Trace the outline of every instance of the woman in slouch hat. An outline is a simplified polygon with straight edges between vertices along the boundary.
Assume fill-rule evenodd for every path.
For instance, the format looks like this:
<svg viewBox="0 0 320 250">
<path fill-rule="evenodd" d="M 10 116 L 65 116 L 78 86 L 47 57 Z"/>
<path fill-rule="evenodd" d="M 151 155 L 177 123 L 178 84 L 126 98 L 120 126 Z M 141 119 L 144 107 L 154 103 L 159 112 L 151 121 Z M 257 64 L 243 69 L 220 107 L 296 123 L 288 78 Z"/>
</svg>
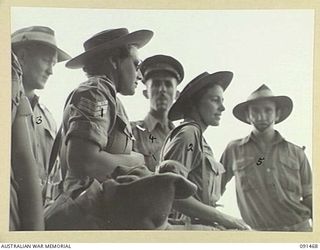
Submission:
<svg viewBox="0 0 320 250">
<path fill-rule="evenodd" d="M 225 214 L 216 209 L 218 199 L 220 198 L 221 192 L 220 188 L 221 182 L 221 177 L 224 171 L 224 167 L 214 159 L 213 152 L 203 136 L 204 131 L 210 126 L 218 126 L 221 118 L 221 114 L 226 109 L 223 105 L 223 93 L 230 83 L 233 76 L 232 72 L 225 71 L 211 74 L 204 72 L 195 78 L 184 88 L 176 102 L 172 106 L 169 112 L 169 119 L 173 121 L 183 119 L 185 120 L 170 133 L 166 140 L 162 149 L 161 158 L 163 160 L 171 159 L 182 163 L 182 168 L 172 170 L 184 176 L 197 185 L 198 189 L 195 195 L 186 199 L 176 200 L 174 204 L 174 211 L 170 220 L 172 224 L 184 225 L 183 227 L 192 230 L 208 230 L 231 229 L 245 230 L 248 229 L 247 225 L 241 220 Z M 181 226 L 173 226 L 173 229 L 181 229 Z M 162 172 L 161 167 L 157 171 Z"/>
<path fill-rule="evenodd" d="M 153 36 L 153 32 L 148 30 L 139 30 L 131 33 L 125 28 L 105 30 L 96 34 L 84 42 L 84 52 L 65 63 L 67 68 L 76 69 L 82 68 L 88 76 L 88 80 L 82 83 L 70 94 L 64 110 L 61 134 L 61 146 L 59 154 L 61 162 L 62 173 L 66 173 L 64 179 L 63 187 L 64 193 L 77 196 L 91 184 L 93 179 L 104 182 L 118 166 L 129 169 L 134 166 L 144 165 L 143 155 L 131 151 L 133 138 L 130 124 L 124 108 L 120 100 L 117 96 L 119 93 L 123 95 L 134 95 L 137 82 L 142 77 L 139 68 L 140 61 L 138 55 L 138 50 L 148 43 Z M 91 214 L 87 214 L 82 218 L 85 222 L 85 216 L 91 216 L 96 213 L 97 205 L 92 203 L 88 209 L 92 209 Z M 92 221 L 92 225 L 84 225 L 88 228 L 100 228 L 99 222 Z M 50 214 L 54 213 L 54 208 L 49 208 L 46 214 L 47 225 Z"/>
</svg>

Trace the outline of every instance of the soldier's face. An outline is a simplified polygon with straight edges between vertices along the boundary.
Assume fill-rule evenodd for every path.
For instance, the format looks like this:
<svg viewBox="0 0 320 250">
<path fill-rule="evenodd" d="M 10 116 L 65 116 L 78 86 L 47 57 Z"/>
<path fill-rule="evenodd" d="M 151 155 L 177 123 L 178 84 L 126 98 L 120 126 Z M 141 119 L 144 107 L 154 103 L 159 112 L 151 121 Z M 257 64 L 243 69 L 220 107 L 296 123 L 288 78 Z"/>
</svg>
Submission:
<svg viewBox="0 0 320 250">
<path fill-rule="evenodd" d="M 27 47 L 26 49 L 21 64 L 23 72 L 23 83 L 26 89 L 26 90 L 43 89 L 49 77 L 53 72 L 53 67 L 57 61 L 57 54 L 54 49 L 47 46 L 38 46 L 36 45 L 29 49 L 29 51 Z"/>
<path fill-rule="evenodd" d="M 178 83 L 176 78 L 167 74 L 163 73 L 163 74 L 153 76 L 147 80 L 146 84 L 147 88 L 147 93 L 148 97 L 150 100 L 151 109 L 162 112 L 167 111 L 168 111 L 176 97 L 177 89 L 177 85 Z"/>
<path fill-rule="evenodd" d="M 130 47 L 129 52 L 130 55 L 122 60 L 121 61 L 119 67 L 119 74 L 120 90 L 119 92 L 123 95 L 133 95 L 135 92 L 136 86 L 137 88 L 138 80 L 142 80 L 142 76 L 141 73 L 139 69 L 139 65 L 141 61 L 138 56 L 138 51 L 136 47 Z"/>
<path fill-rule="evenodd" d="M 208 88 L 206 92 L 202 95 L 200 99 L 197 103 L 197 108 L 200 116 L 206 125 L 217 126 L 219 125 L 222 113 L 225 109 L 224 105 L 223 104 L 224 99 L 223 96 L 223 88 L 219 85 L 213 85 L 212 87 Z"/>
<path fill-rule="evenodd" d="M 276 110 L 276 105 L 274 102 L 267 100 L 261 100 L 249 105 L 248 110 L 248 120 L 258 131 L 262 132 L 269 128 L 273 128 L 274 123 L 276 122 L 279 117 L 279 115 L 277 111 Z"/>
</svg>

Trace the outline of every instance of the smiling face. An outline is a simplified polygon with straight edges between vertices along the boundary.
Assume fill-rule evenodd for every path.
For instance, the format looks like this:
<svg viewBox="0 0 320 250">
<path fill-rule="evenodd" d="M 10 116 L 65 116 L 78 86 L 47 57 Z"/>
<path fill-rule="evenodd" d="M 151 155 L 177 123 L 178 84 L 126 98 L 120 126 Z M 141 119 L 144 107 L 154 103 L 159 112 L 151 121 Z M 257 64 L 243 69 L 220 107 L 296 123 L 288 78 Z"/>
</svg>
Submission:
<svg viewBox="0 0 320 250">
<path fill-rule="evenodd" d="M 212 87 L 204 89 L 206 90 L 201 96 L 197 102 L 197 109 L 199 113 L 199 116 L 202 120 L 205 126 L 218 126 L 220 122 L 222 112 L 226 109 L 225 108 L 223 104 L 224 99 L 223 98 L 223 88 L 219 85 L 213 85 Z"/>
<path fill-rule="evenodd" d="M 160 74 L 155 74 L 146 81 L 146 85 L 147 89 L 145 95 L 150 101 L 150 105 L 152 110 L 160 112 L 164 112 L 168 111 L 176 97 L 177 91 L 177 85 L 178 83 L 176 78 L 165 72 L 158 73 Z"/>
<path fill-rule="evenodd" d="M 19 61 L 21 65 L 23 72 L 23 83 L 26 91 L 31 91 L 35 89 L 43 89 L 49 77 L 53 72 L 53 67 L 57 62 L 57 54 L 56 50 L 48 46 L 35 44 L 35 45 L 25 47 L 21 53 L 18 53 L 19 57 Z"/>
<path fill-rule="evenodd" d="M 276 121 L 278 121 L 279 117 L 279 113 L 276 109 L 276 104 L 273 102 L 269 100 L 261 100 L 253 103 L 248 106 L 248 112 L 247 116 L 248 122 L 250 122 L 259 132 L 263 132 L 270 128 L 272 129 Z"/>
</svg>

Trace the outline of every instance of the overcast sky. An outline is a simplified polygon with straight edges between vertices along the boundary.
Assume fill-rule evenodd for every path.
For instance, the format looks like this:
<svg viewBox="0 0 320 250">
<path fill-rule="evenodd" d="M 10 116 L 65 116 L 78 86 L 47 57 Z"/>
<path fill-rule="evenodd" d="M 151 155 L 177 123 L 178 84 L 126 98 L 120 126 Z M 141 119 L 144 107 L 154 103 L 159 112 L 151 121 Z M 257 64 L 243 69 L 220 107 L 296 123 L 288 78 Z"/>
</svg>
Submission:
<svg viewBox="0 0 320 250">
<path fill-rule="evenodd" d="M 225 93 L 225 102 L 226 110 L 223 114 L 219 127 L 209 127 L 205 133 L 206 140 L 212 148 L 218 161 L 227 144 L 232 140 L 244 137 L 250 132 L 250 126 L 240 122 L 232 114 L 232 110 L 235 105 L 243 101 L 256 89 L 262 84 L 269 86 L 276 95 L 287 95 L 292 98 L 294 105 L 293 111 L 290 117 L 276 127 L 286 139 L 300 146 L 306 146 L 306 153 L 311 163 L 312 157 L 312 103 L 314 14 L 312 10 L 232 10 L 206 11 L 130 10 L 34 8 L 14 7 L 12 11 L 12 32 L 20 28 L 35 25 L 41 25 L 50 27 L 55 30 L 59 47 L 68 52 L 71 56 L 75 56 L 83 52 L 83 42 L 96 33 L 106 29 L 125 27 L 132 31 L 143 29 L 149 29 L 154 31 L 154 36 L 150 43 L 140 50 L 141 60 L 156 54 L 164 54 L 172 56 L 179 60 L 185 68 L 185 80 L 177 87 L 181 90 L 192 78 L 205 71 L 211 73 L 224 70 L 233 71 L 234 79 Z M 44 90 L 37 92 L 41 97 L 40 101 L 46 105 L 53 114 L 58 124 L 61 122 L 63 105 L 68 93 L 86 78 L 82 70 L 71 70 L 64 67 L 65 63 L 59 63 L 54 69 L 54 74 L 50 77 Z M 136 89 L 136 95 L 129 97 L 120 96 L 131 120 L 143 119 L 149 109 L 148 101 L 142 96 L 143 84 Z M 223 211 L 239 217 L 235 195 L 234 185 L 232 182 L 227 188 L 227 192 L 219 202 L 224 204 Z"/>
</svg>

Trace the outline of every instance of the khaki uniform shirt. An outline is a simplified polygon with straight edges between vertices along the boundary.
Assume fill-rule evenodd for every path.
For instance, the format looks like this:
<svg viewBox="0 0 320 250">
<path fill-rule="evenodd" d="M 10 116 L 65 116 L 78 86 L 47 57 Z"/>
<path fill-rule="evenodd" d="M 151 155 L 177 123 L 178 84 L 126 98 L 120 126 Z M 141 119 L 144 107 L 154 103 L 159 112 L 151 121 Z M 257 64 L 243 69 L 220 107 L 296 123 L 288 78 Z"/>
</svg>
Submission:
<svg viewBox="0 0 320 250">
<path fill-rule="evenodd" d="M 64 190 L 71 190 L 80 183 L 87 184 L 90 182 L 90 178 L 84 174 L 82 169 L 73 169 L 68 167 L 66 161 L 66 148 L 68 141 L 71 137 L 76 137 L 93 142 L 99 146 L 101 150 L 114 154 L 130 154 L 132 150 L 133 137 L 131 127 L 127 115 L 121 102 L 116 96 L 116 92 L 113 84 L 106 76 L 95 76 L 89 78 L 86 82 L 82 83 L 74 92 L 69 103 L 64 110 L 63 123 L 63 130 L 62 147 L 60 153 L 62 167 L 68 169 L 66 180 L 64 186 Z"/>
<path fill-rule="evenodd" d="M 12 90 L 12 94 L 11 98 L 12 102 L 11 109 L 11 119 L 13 125 L 13 121 L 14 122 L 19 104 L 21 99 L 24 95 L 24 92 L 22 84 L 22 70 L 20 65 L 16 57 L 12 52 L 11 56 L 12 70 L 12 87 L 11 85 Z M 19 187 L 17 182 L 16 182 L 13 168 L 11 165 L 10 186 L 10 211 L 9 230 L 19 230 L 21 226 L 20 214 L 18 200 L 18 195 Z"/>
<path fill-rule="evenodd" d="M 312 194 L 312 177 L 310 165 L 304 152 L 301 148 L 287 141 L 276 131 L 276 136 L 269 152 L 262 152 L 257 145 L 255 136 L 252 134 L 243 139 L 233 141 L 227 147 L 222 156 L 221 162 L 226 167 L 226 172 L 223 178 L 222 189 L 225 190 L 226 183 L 234 176 L 236 185 L 237 201 L 242 217 L 246 223 L 256 230 L 283 230 L 284 227 L 293 226 L 309 219 L 310 217 L 310 209 L 301 203 L 301 198 Z"/>
<path fill-rule="evenodd" d="M 225 170 L 221 164 L 215 160 L 212 150 L 203 137 L 199 126 L 192 125 L 192 122 L 187 122 L 181 124 L 170 133 L 163 147 L 163 150 L 161 154 L 161 160 L 175 160 L 183 164 L 184 168 L 179 170 L 181 175 L 182 175 L 197 185 L 198 189 L 194 197 L 205 204 L 212 206 L 216 206 L 216 203 L 219 199 L 221 194 L 221 177 Z"/>
<path fill-rule="evenodd" d="M 48 166 L 51 152 L 54 141 L 57 131 L 57 127 L 53 117 L 51 113 L 44 105 L 39 103 L 39 97 L 35 95 L 31 101 L 31 105 L 33 110 L 33 116 L 28 117 L 28 125 L 30 128 L 30 136 L 33 150 L 36 162 L 37 162 L 40 180 L 41 187 L 43 188 L 47 180 L 48 174 Z"/>
<path fill-rule="evenodd" d="M 157 166 L 160 161 L 160 152 L 164 142 L 170 130 L 174 128 L 173 122 L 168 122 L 168 126 L 164 127 L 163 126 L 160 121 L 153 116 L 149 113 L 144 120 L 140 121 L 131 122 L 132 131 L 135 138 L 133 147 L 133 151 L 139 152 L 144 155 L 146 165 L 151 171 L 155 171 L 155 167 Z"/>
</svg>

